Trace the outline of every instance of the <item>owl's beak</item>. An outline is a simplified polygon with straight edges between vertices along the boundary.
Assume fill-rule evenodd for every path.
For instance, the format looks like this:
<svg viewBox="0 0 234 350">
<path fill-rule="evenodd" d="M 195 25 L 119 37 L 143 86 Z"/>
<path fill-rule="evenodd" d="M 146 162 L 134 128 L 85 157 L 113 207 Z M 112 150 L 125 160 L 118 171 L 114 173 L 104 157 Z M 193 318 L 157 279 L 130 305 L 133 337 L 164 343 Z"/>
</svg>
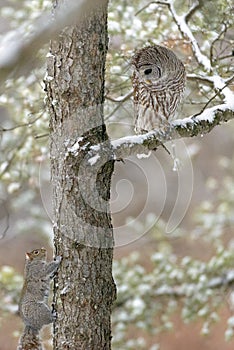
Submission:
<svg viewBox="0 0 234 350">
<path fill-rule="evenodd" d="M 146 84 L 152 84 L 152 81 L 150 80 L 145 80 Z"/>
</svg>

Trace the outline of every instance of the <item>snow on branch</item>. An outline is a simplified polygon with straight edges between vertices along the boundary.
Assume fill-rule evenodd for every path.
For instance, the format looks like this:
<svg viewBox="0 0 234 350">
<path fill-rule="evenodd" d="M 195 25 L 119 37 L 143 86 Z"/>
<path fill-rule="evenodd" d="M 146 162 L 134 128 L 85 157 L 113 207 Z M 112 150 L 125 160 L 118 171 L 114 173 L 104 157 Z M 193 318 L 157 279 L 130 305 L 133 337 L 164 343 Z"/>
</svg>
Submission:
<svg viewBox="0 0 234 350">
<path fill-rule="evenodd" d="M 189 39 L 192 45 L 193 52 L 195 57 L 199 64 L 201 64 L 206 71 L 210 71 L 212 70 L 210 61 L 201 51 L 198 44 L 187 23 L 187 14 L 180 16 L 176 13 L 174 6 L 172 1 L 171 1 L 168 6 L 173 18 L 177 25 L 183 37 L 185 37 Z M 191 15 L 191 10 L 187 13 Z"/>
<path fill-rule="evenodd" d="M 51 13 L 45 13 L 37 19 L 34 27 L 36 28 L 35 32 L 29 38 L 25 39 L 24 34 L 18 30 L 13 33 L 11 31 L 10 39 L 7 39 L 7 35 L 0 43 L 0 81 L 2 81 L 16 72 L 16 70 L 27 72 L 33 67 L 29 64 L 35 57 L 35 55 L 42 46 L 51 40 L 56 38 L 57 35 L 67 26 L 71 24 L 77 24 L 81 22 L 89 12 L 102 5 L 107 0 L 78 0 L 74 1 L 70 0 L 64 2 L 64 4 L 60 6 L 54 15 L 52 21 L 52 17 Z"/>
<path fill-rule="evenodd" d="M 172 286 L 170 285 L 162 285 L 162 286 L 151 290 L 151 296 L 156 298 L 165 297 L 171 297 L 180 298 L 191 297 L 197 293 L 202 289 L 219 289 L 223 288 L 232 287 L 234 283 L 234 270 L 229 270 L 221 276 L 214 277 L 208 280 L 203 283 L 186 283 L 179 285 Z M 114 306 L 115 309 L 122 306 L 132 298 L 131 294 L 126 296 L 126 297 L 117 301 Z"/>
<path fill-rule="evenodd" d="M 201 7 L 201 3 L 200 1 L 196 1 L 191 7 L 185 16 L 185 19 L 186 23 L 187 23 L 196 11 Z"/>
<path fill-rule="evenodd" d="M 234 118 L 234 96 L 232 96 L 232 101 L 230 100 L 226 103 L 214 106 L 206 109 L 200 114 L 182 119 L 178 119 L 171 123 L 171 125 L 166 132 L 158 131 L 151 131 L 143 135 L 129 136 L 112 141 L 112 145 L 116 159 L 122 159 L 132 155 L 145 153 L 149 150 L 155 149 L 167 141 L 185 137 L 192 137 L 209 133 L 215 126 Z"/>
<path fill-rule="evenodd" d="M 170 128 L 169 126 L 165 133 L 160 130 L 154 130 L 142 135 L 130 136 L 125 137 L 112 141 L 112 145 L 116 159 L 122 159 L 132 155 L 147 153 L 151 150 L 155 149 L 167 141 L 185 137 L 191 137 L 205 134 L 210 132 L 215 126 L 234 118 L 234 92 L 227 86 L 234 80 L 234 76 L 231 77 L 225 80 L 218 75 L 215 75 L 207 77 L 203 77 L 191 74 L 189 78 L 193 79 L 204 80 L 213 86 L 217 91 L 215 95 L 209 100 L 200 113 L 183 119 L 178 119 L 171 123 Z M 218 94 L 222 94 L 224 97 L 224 103 L 208 108 L 207 108 L 210 103 Z"/>
<path fill-rule="evenodd" d="M 217 125 L 234 118 L 234 96 L 233 92 L 228 86 L 234 77 L 224 79 L 220 76 L 214 73 L 212 76 L 204 75 L 188 74 L 187 79 L 200 81 L 213 87 L 216 92 L 214 96 L 207 102 L 199 114 L 194 115 L 184 119 L 179 119 L 171 123 L 166 132 L 159 131 L 155 130 L 142 135 L 124 137 L 112 142 L 112 144 L 116 158 L 121 159 L 133 155 L 145 153 L 162 145 L 167 141 L 184 137 L 191 137 L 205 134 L 209 132 Z M 201 1 L 196 1 L 185 15 L 179 16 L 176 11 L 173 4 L 173 0 L 159 1 L 152 1 L 142 8 L 137 14 L 141 12 L 151 4 L 157 4 L 168 7 L 177 26 L 182 35 L 190 40 L 194 56 L 205 72 L 206 71 L 212 72 L 211 61 L 202 53 L 198 44 L 193 34 L 188 25 L 188 22 L 191 17 L 201 6 Z M 208 108 L 210 102 L 214 100 L 216 96 L 222 94 L 224 103 Z"/>
<path fill-rule="evenodd" d="M 165 285 L 156 289 L 154 292 L 155 296 L 171 296 L 184 297 L 190 295 L 190 297 L 192 293 L 197 293 L 198 289 L 198 288 L 197 284 L 184 284 L 186 285 L 177 286 L 173 287 Z M 234 270 L 231 270 L 226 272 L 223 276 L 214 277 L 207 281 L 206 285 L 203 288 L 215 289 L 225 287 L 232 286 L 234 282 Z"/>
<path fill-rule="evenodd" d="M 204 55 L 201 51 L 196 39 L 195 38 L 192 32 L 189 27 L 187 22 L 196 11 L 201 6 L 199 2 L 197 2 L 190 8 L 188 12 L 183 15 L 179 16 L 176 11 L 174 7 L 173 0 L 163 1 L 158 0 L 156 1 L 152 1 L 141 9 L 142 10 L 138 11 L 136 15 L 146 8 L 151 4 L 158 4 L 163 6 L 167 6 L 180 32 L 183 37 L 190 40 L 192 47 L 193 52 L 196 59 L 199 64 L 202 65 L 205 70 L 210 72 L 212 69 L 210 61 L 207 56 Z"/>
</svg>

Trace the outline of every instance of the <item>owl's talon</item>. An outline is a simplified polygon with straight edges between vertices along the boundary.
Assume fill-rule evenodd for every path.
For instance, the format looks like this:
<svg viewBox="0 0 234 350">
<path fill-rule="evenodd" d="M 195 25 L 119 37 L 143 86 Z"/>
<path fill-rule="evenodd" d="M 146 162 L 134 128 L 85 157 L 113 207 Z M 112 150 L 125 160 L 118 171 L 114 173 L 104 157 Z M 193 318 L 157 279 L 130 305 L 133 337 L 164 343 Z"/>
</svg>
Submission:
<svg viewBox="0 0 234 350">
<path fill-rule="evenodd" d="M 166 151 L 170 156 L 171 154 L 167 147 L 162 143 L 161 144 L 161 145 Z"/>
<path fill-rule="evenodd" d="M 115 160 L 119 162 L 121 162 L 125 164 L 125 162 L 123 158 L 116 158 Z"/>
</svg>

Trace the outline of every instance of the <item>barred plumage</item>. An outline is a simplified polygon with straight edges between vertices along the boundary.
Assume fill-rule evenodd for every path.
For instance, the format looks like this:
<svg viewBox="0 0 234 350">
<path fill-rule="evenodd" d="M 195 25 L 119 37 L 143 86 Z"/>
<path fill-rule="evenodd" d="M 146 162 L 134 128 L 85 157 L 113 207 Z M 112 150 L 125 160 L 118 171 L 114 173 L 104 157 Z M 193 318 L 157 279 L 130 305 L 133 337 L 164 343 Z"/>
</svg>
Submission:
<svg viewBox="0 0 234 350">
<path fill-rule="evenodd" d="M 135 129 L 136 133 L 146 132 L 155 129 L 162 129 L 164 126 L 169 125 L 169 121 L 174 117 L 177 108 L 182 99 L 185 87 L 185 82 L 186 78 L 184 65 L 171 50 L 156 44 L 155 46 L 146 47 L 136 52 L 132 58 L 133 72 L 132 80 L 134 92 L 134 103 Z"/>
</svg>

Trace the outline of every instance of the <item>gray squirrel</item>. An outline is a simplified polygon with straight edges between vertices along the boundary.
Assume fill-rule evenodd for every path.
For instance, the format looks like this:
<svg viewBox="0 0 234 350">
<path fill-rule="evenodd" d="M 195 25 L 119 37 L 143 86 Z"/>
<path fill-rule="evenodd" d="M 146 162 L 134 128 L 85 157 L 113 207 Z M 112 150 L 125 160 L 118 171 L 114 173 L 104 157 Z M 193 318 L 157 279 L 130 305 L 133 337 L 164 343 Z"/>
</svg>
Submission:
<svg viewBox="0 0 234 350">
<path fill-rule="evenodd" d="M 48 304 L 48 300 L 50 288 L 50 283 L 54 277 L 62 258 L 58 255 L 55 260 L 50 262 L 46 262 L 47 252 L 45 248 L 40 248 L 26 253 L 26 260 L 24 274 L 24 282 L 19 303 L 19 313 L 25 325 L 25 329 L 21 338 L 21 344 L 23 339 L 32 338 L 37 339 L 40 329 L 45 325 L 51 323 L 55 320 L 56 316 L 51 310 Z M 20 343 L 18 349 L 25 349 Z"/>
</svg>

